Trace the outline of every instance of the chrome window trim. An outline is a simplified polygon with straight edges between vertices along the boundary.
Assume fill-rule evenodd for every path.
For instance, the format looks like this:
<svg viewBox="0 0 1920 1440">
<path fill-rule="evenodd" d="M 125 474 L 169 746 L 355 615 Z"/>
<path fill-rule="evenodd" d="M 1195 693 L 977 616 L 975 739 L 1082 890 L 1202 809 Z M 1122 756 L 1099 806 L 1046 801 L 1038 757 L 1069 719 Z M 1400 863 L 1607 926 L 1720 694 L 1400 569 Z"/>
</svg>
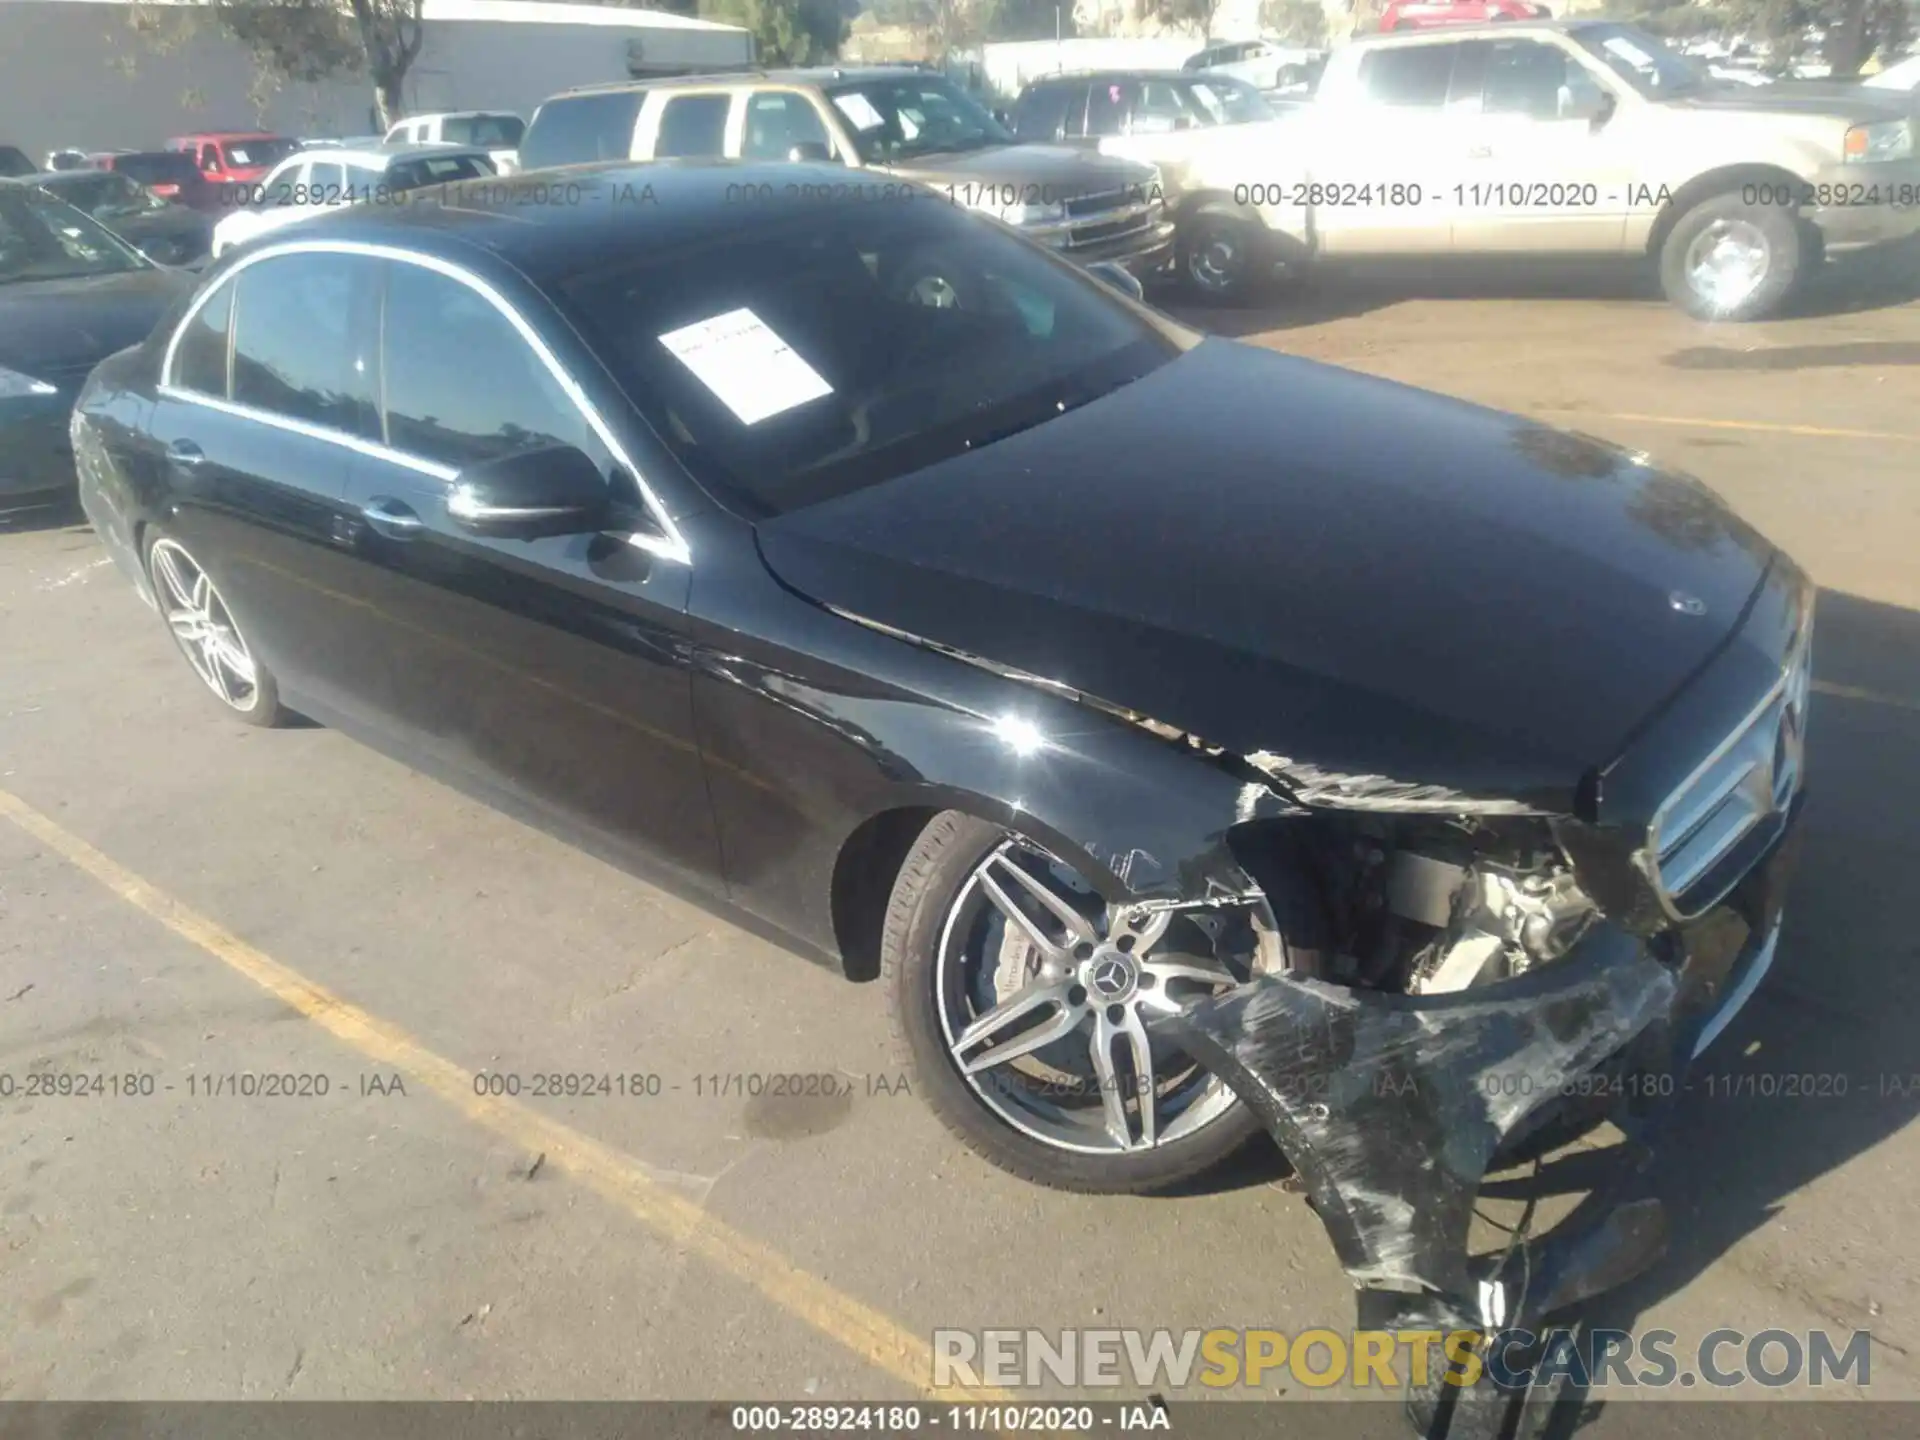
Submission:
<svg viewBox="0 0 1920 1440">
<path fill-rule="evenodd" d="M 170 337 L 161 360 L 159 389 L 162 394 L 354 449 L 373 458 L 390 460 L 449 483 L 457 472 L 451 467 L 328 427 L 315 426 L 181 389 L 172 384 L 175 353 L 185 328 L 208 300 L 250 267 L 268 259 L 297 254 L 344 254 L 419 266 L 468 287 L 489 303 L 526 342 L 612 457 L 634 480 L 651 519 L 660 527 L 661 535 L 628 534 L 627 543 L 669 561 L 690 566 L 691 552 L 681 532 L 604 417 L 526 318 L 485 279 L 450 261 L 389 245 L 345 240 L 290 240 L 269 245 L 240 259 L 195 298 Z M 229 325 L 230 354 L 234 325 Z"/>
</svg>

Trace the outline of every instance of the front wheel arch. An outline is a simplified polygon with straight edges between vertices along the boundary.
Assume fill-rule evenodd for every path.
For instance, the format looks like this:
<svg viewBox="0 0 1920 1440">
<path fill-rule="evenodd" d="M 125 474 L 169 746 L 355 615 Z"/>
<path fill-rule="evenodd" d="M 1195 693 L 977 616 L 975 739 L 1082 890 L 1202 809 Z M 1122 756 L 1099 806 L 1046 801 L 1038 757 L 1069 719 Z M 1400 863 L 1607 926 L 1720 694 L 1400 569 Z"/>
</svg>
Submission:
<svg viewBox="0 0 1920 1440">
<path fill-rule="evenodd" d="M 1720 193 L 1738 193 L 1748 186 L 1785 187 L 1788 194 L 1796 193 L 1805 182 L 1787 169 L 1763 164 L 1745 164 L 1723 167 L 1703 173 L 1685 182 L 1661 209 L 1649 233 L 1646 250 L 1648 257 L 1658 257 L 1675 224 L 1703 200 Z"/>
</svg>

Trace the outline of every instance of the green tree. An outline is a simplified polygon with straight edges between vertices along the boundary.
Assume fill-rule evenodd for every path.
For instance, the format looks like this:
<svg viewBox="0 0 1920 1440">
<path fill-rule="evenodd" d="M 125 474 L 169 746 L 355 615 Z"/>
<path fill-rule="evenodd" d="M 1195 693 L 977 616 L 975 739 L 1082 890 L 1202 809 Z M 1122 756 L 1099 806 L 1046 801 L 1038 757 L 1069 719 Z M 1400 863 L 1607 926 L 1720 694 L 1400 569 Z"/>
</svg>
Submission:
<svg viewBox="0 0 1920 1440">
<path fill-rule="evenodd" d="M 1319 0 L 1264 0 L 1259 9 L 1259 23 L 1262 30 L 1287 43 L 1308 48 L 1325 47 L 1329 38 L 1329 28 L 1326 10 Z"/>
<path fill-rule="evenodd" d="M 701 0 L 700 13 L 702 17 L 743 27 L 753 36 L 758 61 L 764 65 L 803 65 L 823 63 L 836 57 L 849 29 L 851 14 L 842 0 Z"/>
<path fill-rule="evenodd" d="M 1618 8 L 1644 27 L 1665 35 L 1686 36 L 1719 30 L 1750 35 L 1768 42 L 1770 68 L 1782 73 L 1807 56 L 1810 47 L 1803 34 L 1809 27 L 1826 30 L 1822 57 L 1837 78 L 1853 77 L 1876 52 L 1894 53 L 1911 34 L 1912 14 L 1908 0 L 1726 0 L 1714 6 L 1625 0 Z"/>
<path fill-rule="evenodd" d="M 282 79 L 310 82 L 341 76 L 364 76 L 372 85 L 379 127 L 383 129 L 405 115 L 404 81 L 423 44 L 422 0 L 212 0 L 211 8 L 220 27 L 249 47 L 263 67 Z"/>
</svg>

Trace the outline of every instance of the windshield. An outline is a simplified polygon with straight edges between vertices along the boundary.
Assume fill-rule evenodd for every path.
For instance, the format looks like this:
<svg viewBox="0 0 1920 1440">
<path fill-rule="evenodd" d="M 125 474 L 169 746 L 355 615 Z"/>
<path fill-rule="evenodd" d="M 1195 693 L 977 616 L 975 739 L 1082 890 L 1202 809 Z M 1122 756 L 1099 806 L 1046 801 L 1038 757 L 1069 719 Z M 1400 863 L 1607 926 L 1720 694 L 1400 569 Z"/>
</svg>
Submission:
<svg viewBox="0 0 1920 1440">
<path fill-rule="evenodd" d="M 1663 42 L 1644 31 L 1627 25 L 1598 24 L 1578 27 L 1571 32 L 1575 40 L 1643 95 L 1657 98 L 1699 88 L 1707 78 L 1704 70 L 1692 61 L 1667 48 Z"/>
<path fill-rule="evenodd" d="M 48 280 L 117 273 L 148 268 L 148 262 L 85 214 L 37 188 L 15 187 L 0 189 L 0 283 Z"/>
<path fill-rule="evenodd" d="M 1253 86 L 1243 81 L 1221 76 L 1194 81 L 1189 87 L 1195 106 L 1204 113 L 1210 124 L 1240 124 L 1277 118 L 1273 109 Z"/>
<path fill-rule="evenodd" d="M 112 171 L 49 181 L 46 188 L 68 203 L 99 219 L 110 220 L 167 209 L 167 203 L 125 175 Z"/>
<path fill-rule="evenodd" d="M 504 114 L 446 118 L 442 123 L 442 139 L 451 143 L 498 149 L 515 148 L 520 143 L 525 127 L 519 116 Z"/>
<path fill-rule="evenodd" d="M 954 83 L 937 76 L 911 74 L 829 87 L 827 94 L 853 134 L 860 158 L 869 163 L 888 163 L 937 152 L 962 152 L 1015 142 L 1013 135 Z"/>
<path fill-rule="evenodd" d="M 926 203 L 887 207 L 820 206 L 562 283 L 561 301 L 667 447 L 704 484 L 757 516 L 797 510 L 924 467 L 1054 418 L 1157 367 L 1180 347 L 1088 276 L 948 204 Z"/>
<path fill-rule="evenodd" d="M 235 167 L 258 167 L 271 166 L 300 150 L 297 140 L 283 137 L 266 137 L 262 138 L 226 142 L 223 148 L 227 165 Z"/>
</svg>

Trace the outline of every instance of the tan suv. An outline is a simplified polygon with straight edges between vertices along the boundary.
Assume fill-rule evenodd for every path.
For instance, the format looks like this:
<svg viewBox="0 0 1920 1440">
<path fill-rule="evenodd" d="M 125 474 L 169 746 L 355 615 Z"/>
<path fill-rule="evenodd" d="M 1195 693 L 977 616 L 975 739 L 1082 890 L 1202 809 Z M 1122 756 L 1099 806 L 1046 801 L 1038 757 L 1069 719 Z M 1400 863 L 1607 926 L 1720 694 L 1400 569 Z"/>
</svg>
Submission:
<svg viewBox="0 0 1920 1440">
<path fill-rule="evenodd" d="M 1158 170 L 1150 165 L 1064 146 L 1024 144 L 945 75 L 911 66 L 754 72 L 589 87 L 563 92 L 540 105 L 521 143 L 519 158 L 523 170 L 618 159 L 722 158 L 767 161 L 838 161 L 852 170 L 918 182 L 961 206 L 994 216 L 1082 265 L 1115 261 L 1139 277 L 1167 267 L 1174 237 Z"/>
</svg>

